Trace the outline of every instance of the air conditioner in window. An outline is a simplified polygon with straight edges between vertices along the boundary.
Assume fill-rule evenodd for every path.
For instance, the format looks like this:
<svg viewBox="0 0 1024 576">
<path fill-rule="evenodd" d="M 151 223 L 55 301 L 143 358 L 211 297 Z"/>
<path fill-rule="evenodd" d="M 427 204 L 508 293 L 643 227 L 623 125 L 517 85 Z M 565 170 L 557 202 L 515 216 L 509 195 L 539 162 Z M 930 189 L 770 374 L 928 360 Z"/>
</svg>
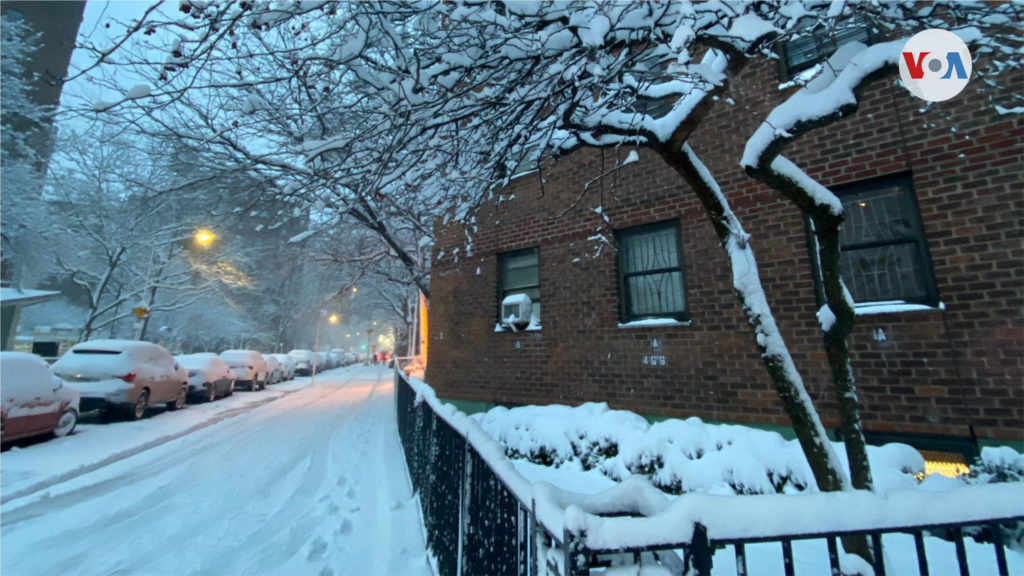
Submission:
<svg viewBox="0 0 1024 576">
<path fill-rule="evenodd" d="M 501 317 L 503 326 L 517 327 L 524 327 L 529 324 L 532 312 L 532 301 L 528 295 L 523 293 L 508 295 L 501 303 Z"/>
</svg>

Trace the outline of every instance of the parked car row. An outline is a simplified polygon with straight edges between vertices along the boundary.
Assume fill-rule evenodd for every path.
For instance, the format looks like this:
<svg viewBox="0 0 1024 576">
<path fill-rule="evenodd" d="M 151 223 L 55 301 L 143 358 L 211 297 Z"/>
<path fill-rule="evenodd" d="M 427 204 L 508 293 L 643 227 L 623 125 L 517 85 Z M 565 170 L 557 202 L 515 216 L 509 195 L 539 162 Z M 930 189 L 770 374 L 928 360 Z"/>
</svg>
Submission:
<svg viewBox="0 0 1024 576">
<path fill-rule="evenodd" d="M 322 352 L 316 353 L 306 349 L 294 349 L 287 354 L 295 363 L 295 375 L 302 376 L 307 376 L 311 375 L 315 364 L 317 372 L 350 365 L 356 363 L 357 356 L 341 349 L 333 349 L 329 352 Z"/>
<path fill-rule="evenodd" d="M 80 413 L 97 410 L 124 420 L 139 420 L 150 407 L 163 403 L 171 411 L 184 408 L 188 401 L 212 401 L 232 395 L 236 388 L 257 391 L 300 375 L 309 375 L 315 362 L 317 372 L 354 363 L 356 356 L 337 350 L 317 355 L 308 350 L 294 350 L 286 354 L 263 354 L 250 350 L 230 350 L 219 353 L 200 353 L 175 356 L 161 346 L 146 342 L 114 340 L 97 340 L 77 344 L 51 366 L 39 356 L 18 352 L 0 352 L 2 403 L 0 407 L 0 443 L 41 435 L 66 436 L 76 427 Z"/>
</svg>

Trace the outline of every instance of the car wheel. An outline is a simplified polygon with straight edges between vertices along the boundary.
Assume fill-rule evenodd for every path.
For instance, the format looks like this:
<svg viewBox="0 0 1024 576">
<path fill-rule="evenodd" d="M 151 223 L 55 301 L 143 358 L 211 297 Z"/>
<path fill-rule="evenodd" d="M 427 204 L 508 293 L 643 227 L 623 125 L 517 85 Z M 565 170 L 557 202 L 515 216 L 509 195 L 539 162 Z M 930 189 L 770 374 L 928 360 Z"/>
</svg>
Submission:
<svg viewBox="0 0 1024 576">
<path fill-rule="evenodd" d="M 127 408 L 126 415 L 128 420 L 136 421 L 140 419 L 144 416 L 146 410 L 149 406 L 149 399 L 150 395 L 149 392 L 144 390 L 140 394 L 135 403 Z"/>
<path fill-rule="evenodd" d="M 208 388 L 207 398 L 206 398 L 208 402 L 213 402 L 217 399 L 216 386 L 215 384 L 211 383 Z"/>
<path fill-rule="evenodd" d="M 173 411 L 179 410 L 185 406 L 187 397 L 187 387 L 183 387 L 179 389 L 177 397 L 172 401 L 166 404 L 168 410 Z"/>
<path fill-rule="evenodd" d="M 61 416 L 56 427 L 53 431 L 53 435 L 58 438 L 70 435 L 77 425 L 78 418 L 78 414 L 76 410 L 72 408 L 67 408 Z"/>
<path fill-rule="evenodd" d="M 235 386 L 235 384 L 233 380 L 229 386 L 228 390 L 224 396 L 229 397 L 233 395 Z"/>
</svg>

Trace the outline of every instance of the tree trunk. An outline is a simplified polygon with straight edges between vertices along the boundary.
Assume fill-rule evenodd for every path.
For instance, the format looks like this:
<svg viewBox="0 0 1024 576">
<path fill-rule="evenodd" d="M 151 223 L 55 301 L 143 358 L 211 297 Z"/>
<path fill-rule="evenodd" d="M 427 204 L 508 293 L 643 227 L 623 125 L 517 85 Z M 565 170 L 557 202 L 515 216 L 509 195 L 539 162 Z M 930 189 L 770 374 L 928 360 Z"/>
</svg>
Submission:
<svg viewBox="0 0 1024 576">
<path fill-rule="evenodd" d="M 716 184 L 710 180 L 710 174 L 685 145 L 683 151 L 664 148 L 658 150 L 663 159 L 683 177 L 697 195 L 720 241 L 730 259 L 735 291 L 742 305 L 764 365 L 788 416 L 814 475 L 819 490 L 824 492 L 844 490 L 847 486 L 847 479 L 804 386 L 790 354 L 784 343 L 766 300 L 746 234 L 742 229 Z"/>
<path fill-rule="evenodd" d="M 839 408 L 841 429 L 849 463 L 852 484 L 857 490 L 873 490 L 873 481 L 860 419 L 860 412 L 849 352 L 848 337 L 855 323 L 855 314 L 841 277 L 840 259 L 841 255 L 839 232 L 842 218 L 815 219 L 815 235 L 817 240 L 822 283 L 828 306 L 835 318 L 835 322 L 823 333 L 824 345 L 830 367 Z"/>
<path fill-rule="evenodd" d="M 756 179 L 779 191 L 812 218 L 818 253 L 824 299 L 835 320 L 830 326 L 822 326 L 824 348 L 829 364 L 839 411 L 841 429 L 847 453 L 852 483 L 855 489 L 872 490 L 872 478 L 860 418 L 860 411 L 851 364 L 847 339 L 855 324 L 855 314 L 852 301 L 842 281 L 840 264 L 841 260 L 840 233 L 844 215 L 833 213 L 830 208 L 817 202 L 803 186 L 792 178 L 773 169 L 772 161 L 764 157 L 757 167 L 748 167 L 747 172 Z"/>
</svg>

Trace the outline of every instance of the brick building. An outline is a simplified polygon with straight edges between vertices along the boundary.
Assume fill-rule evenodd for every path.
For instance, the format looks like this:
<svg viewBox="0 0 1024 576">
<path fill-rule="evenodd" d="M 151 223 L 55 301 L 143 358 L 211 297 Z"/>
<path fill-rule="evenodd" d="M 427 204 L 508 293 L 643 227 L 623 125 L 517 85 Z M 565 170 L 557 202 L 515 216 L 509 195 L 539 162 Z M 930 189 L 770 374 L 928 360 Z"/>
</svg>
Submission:
<svg viewBox="0 0 1024 576">
<path fill-rule="evenodd" d="M 599 401 L 654 418 L 691 417 L 792 431 L 755 349 L 738 300 L 733 294 L 729 266 L 702 208 L 683 180 L 652 152 L 640 150 L 640 160 L 591 188 L 578 207 L 560 217 L 592 179 L 628 152 L 586 149 L 543 167 L 544 194 L 536 174 L 523 174 L 477 216 L 472 246 L 454 226 L 442 232 L 434 256 L 427 379 L 441 397 L 471 411 L 491 406 Z M 865 91 L 858 114 L 809 135 L 787 150 L 786 156 L 840 196 L 848 213 L 843 239 L 845 280 L 858 302 L 858 323 L 850 339 L 868 442 L 905 441 L 924 449 L 969 454 L 986 443 L 1024 447 L 1024 127 L 1021 114 L 998 114 L 977 80 L 955 99 L 929 107 L 892 81 L 878 82 Z M 717 179 L 752 240 L 769 301 L 826 427 L 839 426 L 816 310 L 819 306 L 812 253 L 801 213 L 791 202 L 746 175 L 738 165 L 744 144 L 770 109 L 792 93 L 777 88 L 782 76 L 808 66 L 790 53 L 780 66 L 750 66 L 690 142 Z M 499 304 L 504 294 L 530 294 L 541 330 L 498 330 Z M 654 327 L 629 322 L 651 316 L 662 318 Z"/>
</svg>

